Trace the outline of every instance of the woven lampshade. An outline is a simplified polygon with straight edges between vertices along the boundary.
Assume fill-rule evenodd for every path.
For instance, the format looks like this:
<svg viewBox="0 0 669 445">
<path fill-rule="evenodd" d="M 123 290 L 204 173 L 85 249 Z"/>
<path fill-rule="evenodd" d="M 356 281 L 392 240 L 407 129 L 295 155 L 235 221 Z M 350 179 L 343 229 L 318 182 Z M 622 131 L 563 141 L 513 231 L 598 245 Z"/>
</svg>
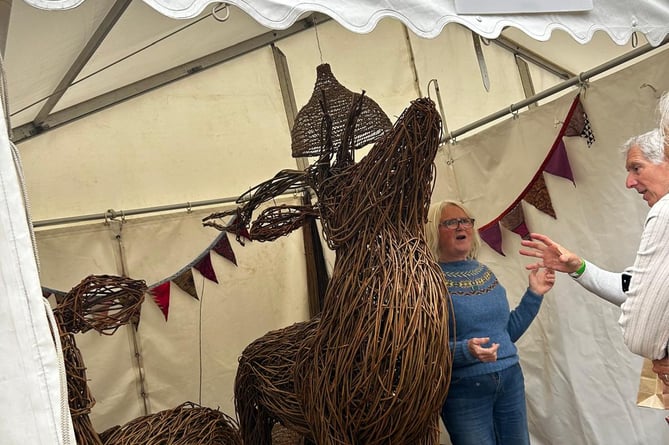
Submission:
<svg viewBox="0 0 669 445">
<path fill-rule="evenodd" d="M 354 93 L 341 85 L 333 75 L 329 64 L 322 64 L 317 67 L 317 78 L 311 98 L 305 106 L 298 112 L 291 134 L 293 157 L 320 156 L 322 151 L 326 147 L 324 143 L 326 132 L 323 122 L 324 108 L 332 120 L 332 149 L 336 150 L 340 145 L 351 109 Z M 365 96 L 360 114 L 357 120 L 351 149 L 358 149 L 374 142 L 387 131 L 391 129 L 392 125 L 388 117 L 375 101 Z"/>
</svg>

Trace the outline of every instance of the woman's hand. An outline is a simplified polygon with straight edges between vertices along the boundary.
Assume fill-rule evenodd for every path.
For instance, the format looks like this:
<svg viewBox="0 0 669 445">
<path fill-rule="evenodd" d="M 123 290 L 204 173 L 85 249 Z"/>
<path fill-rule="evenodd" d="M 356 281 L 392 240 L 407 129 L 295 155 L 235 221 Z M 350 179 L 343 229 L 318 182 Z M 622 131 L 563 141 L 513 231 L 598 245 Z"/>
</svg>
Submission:
<svg viewBox="0 0 669 445">
<path fill-rule="evenodd" d="M 529 248 L 532 250 L 526 250 L 522 249 L 518 252 L 522 255 L 540 259 L 542 261 L 525 266 L 529 270 L 535 270 L 543 267 L 562 272 L 569 273 L 576 272 L 580 267 L 583 261 L 580 257 L 553 241 L 548 237 L 544 235 L 536 233 L 530 233 L 531 240 L 521 240 L 521 245 Z"/>
<path fill-rule="evenodd" d="M 493 362 L 497 360 L 497 351 L 499 347 L 499 343 L 492 343 L 492 345 L 488 347 L 482 346 L 490 342 L 490 338 L 486 337 L 484 338 L 473 338 L 469 339 L 467 344 L 469 350 L 471 354 L 479 360 L 483 362 Z"/>
<path fill-rule="evenodd" d="M 536 294 L 543 295 L 549 291 L 553 286 L 555 282 L 555 271 L 551 269 L 543 268 L 537 268 L 531 270 L 528 277 L 529 285 L 530 290 Z"/>
</svg>

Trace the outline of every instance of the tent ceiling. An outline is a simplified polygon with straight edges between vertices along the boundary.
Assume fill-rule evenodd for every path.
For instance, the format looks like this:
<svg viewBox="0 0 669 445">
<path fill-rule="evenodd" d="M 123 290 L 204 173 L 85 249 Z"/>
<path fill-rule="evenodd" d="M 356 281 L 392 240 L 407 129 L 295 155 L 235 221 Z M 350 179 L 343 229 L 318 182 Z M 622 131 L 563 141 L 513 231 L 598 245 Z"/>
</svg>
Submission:
<svg viewBox="0 0 669 445">
<path fill-rule="evenodd" d="M 563 78 L 585 71 L 598 64 L 627 52 L 632 48 L 627 42 L 636 30 L 637 45 L 661 43 L 669 31 L 669 8 L 657 0 L 630 7 L 628 0 L 594 0 L 595 10 L 563 14 L 532 14 L 485 16 L 458 16 L 452 2 L 406 1 L 389 9 L 378 9 L 389 2 L 370 0 L 338 2 L 335 11 L 323 1 L 307 2 L 255 0 L 252 8 L 247 1 L 229 1 L 229 20 L 221 22 L 213 18 L 213 9 L 222 5 L 208 0 L 158 0 L 102 2 L 75 0 L 27 0 L 11 3 L 5 57 L 13 138 L 17 142 L 121 101 L 259 48 L 333 18 L 344 27 L 356 32 L 370 32 L 382 18 L 390 17 L 401 20 L 412 31 L 420 37 L 434 37 L 449 23 L 466 26 L 511 51 L 521 53 Z M 544 45 L 549 36 L 551 40 L 561 39 L 574 50 L 549 53 L 551 45 Z M 577 62 L 579 53 L 585 54 L 580 44 L 595 41 L 600 46 L 594 57 L 590 53 Z"/>
</svg>

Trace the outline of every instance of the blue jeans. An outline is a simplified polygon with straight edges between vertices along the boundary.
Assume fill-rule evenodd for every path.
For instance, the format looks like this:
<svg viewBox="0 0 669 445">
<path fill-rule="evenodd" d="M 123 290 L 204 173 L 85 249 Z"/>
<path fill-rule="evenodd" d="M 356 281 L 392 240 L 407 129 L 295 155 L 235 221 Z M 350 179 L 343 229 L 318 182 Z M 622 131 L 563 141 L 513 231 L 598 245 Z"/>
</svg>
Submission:
<svg viewBox="0 0 669 445">
<path fill-rule="evenodd" d="M 452 379 L 446 401 L 440 413 L 453 445 L 529 445 L 529 439 L 523 374 L 519 364 L 497 372 L 477 376 Z"/>
</svg>

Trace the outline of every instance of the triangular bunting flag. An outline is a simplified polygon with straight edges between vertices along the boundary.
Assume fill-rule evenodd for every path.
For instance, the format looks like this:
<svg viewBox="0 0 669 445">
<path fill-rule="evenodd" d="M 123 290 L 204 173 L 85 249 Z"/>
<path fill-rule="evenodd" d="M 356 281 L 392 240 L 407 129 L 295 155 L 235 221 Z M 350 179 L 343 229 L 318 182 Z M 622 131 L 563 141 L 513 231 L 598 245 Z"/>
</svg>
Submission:
<svg viewBox="0 0 669 445">
<path fill-rule="evenodd" d="M 247 226 L 243 226 L 239 229 L 239 233 L 238 234 L 242 236 L 247 239 L 247 240 L 252 241 L 251 236 L 249 233 L 247 228 L 245 227 Z"/>
<path fill-rule="evenodd" d="M 482 240 L 486 242 L 489 246 L 502 255 L 505 256 L 502 249 L 502 235 L 501 230 L 497 221 L 497 220 L 479 229 L 479 234 Z"/>
<path fill-rule="evenodd" d="M 595 138 L 587 115 L 580 100 L 580 95 L 575 98 L 577 102 L 571 118 L 567 124 L 564 135 L 569 137 L 578 136 L 585 138 L 589 148 L 595 141 Z"/>
<path fill-rule="evenodd" d="M 211 260 L 210 252 L 206 252 L 202 259 L 198 263 L 193 266 L 197 270 L 206 278 L 217 283 L 218 283 L 215 272 L 212 265 Z"/>
<path fill-rule="evenodd" d="M 227 232 L 222 232 L 219 241 L 214 245 L 213 250 L 217 253 L 230 261 L 237 266 L 236 258 L 230 242 L 227 236 Z"/>
<path fill-rule="evenodd" d="M 251 237 L 246 226 L 246 222 L 250 219 L 250 214 L 249 217 L 244 217 L 244 215 L 239 208 L 236 210 L 236 214 L 225 228 L 224 230 L 230 233 L 235 234 L 236 240 L 238 242 L 242 245 L 244 245 L 244 240 L 243 242 L 242 237 L 247 239 L 247 240 L 251 241 Z"/>
<path fill-rule="evenodd" d="M 589 120 L 586 113 L 584 113 L 584 125 L 583 130 L 580 134 L 580 136 L 586 139 L 587 146 L 590 147 L 595 141 L 596 140 Z"/>
<path fill-rule="evenodd" d="M 530 204 L 539 210 L 555 218 L 556 216 L 543 174 L 537 175 L 536 180 L 531 185 L 523 199 Z"/>
<path fill-rule="evenodd" d="M 564 132 L 564 136 L 570 136 L 568 137 L 578 136 L 582 133 L 584 126 L 584 117 L 585 113 L 582 105 L 580 101 L 580 97 L 581 96 L 577 95 L 574 100 L 575 104 L 573 104 L 574 110 L 568 122 L 566 122 L 566 127 Z"/>
<path fill-rule="evenodd" d="M 509 230 L 521 236 L 521 238 L 526 239 L 529 237 L 529 231 L 525 223 L 524 213 L 522 207 L 522 205 L 519 201 L 514 208 L 500 220 L 500 224 Z"/>
<path fill-rule="evenodd" d="M 167 321 L 168 317 L 170 298 L 170 281 L 165 282 L 153 288 L 149 289 L 149 291 L 153 297 L 154 300 L 157 304 L 163 313 L 166 321 Z"/>
<path fill-rule="evenodd" d="M 551 174 L 568 179 L 575 184 L 573 174 L 569 162 L 565 146 L 563 140 L 560 138 L 554 150 L 545 164 L 544 171 Z"/>
<path fill-rule="evenodd" d="M 190 295 L 195 299 L 199 299 L 197 295 L 192 271 L 189 267 L 181 274 L 176 277 L 172 280 L 177 286 Z"/>
</svg>

